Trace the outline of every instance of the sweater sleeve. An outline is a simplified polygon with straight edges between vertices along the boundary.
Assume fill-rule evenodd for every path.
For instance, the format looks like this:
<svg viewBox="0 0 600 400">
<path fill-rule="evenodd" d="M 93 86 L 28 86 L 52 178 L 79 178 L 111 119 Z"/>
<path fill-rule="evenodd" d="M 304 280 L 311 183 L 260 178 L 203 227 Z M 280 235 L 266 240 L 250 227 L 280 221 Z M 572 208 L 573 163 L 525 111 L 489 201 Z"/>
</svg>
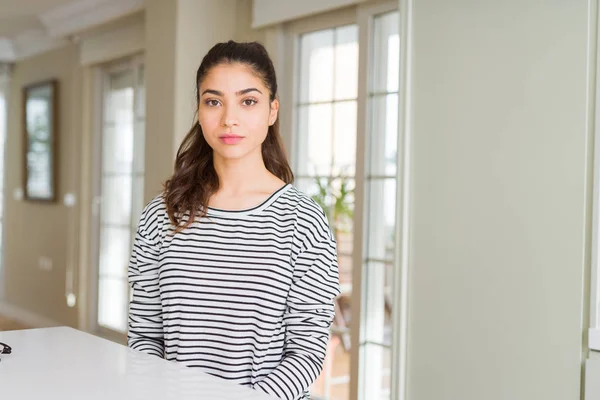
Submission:
<svg viewBox="0 0 600 400">
<path fill-rule="evenodd" d="M 305 393 L 320 374 L 324 362 L 327 345 L 330 334 L 330 328 L 334 315 L 334 300 L 340 293 L 335 241 L 330 237 L 311 246 L 300 253 L 295 262 L 295 278 L 288 295 L 286 312 L 284 316 L 284 324 L 286 328 L 284 353 L 282 361 L 269 375 L 255 384 L 254 388 L 281 399 L 292 400 L 303 398 Z"/>
<path fill-rule="evenodd" d="M 142 214 L 135 237 L 128 272 L 128 278 L 133 294 L 129 309 L 128 344 L 131 348 L 164 358 L 164 340 L 162 318 L 162 310 L 159 287 L 158 274 L 158 266 L 162 225 L 162 218 L 161 211 L 162 201 L 155 199 L 147 205 Z"/>
</svg>

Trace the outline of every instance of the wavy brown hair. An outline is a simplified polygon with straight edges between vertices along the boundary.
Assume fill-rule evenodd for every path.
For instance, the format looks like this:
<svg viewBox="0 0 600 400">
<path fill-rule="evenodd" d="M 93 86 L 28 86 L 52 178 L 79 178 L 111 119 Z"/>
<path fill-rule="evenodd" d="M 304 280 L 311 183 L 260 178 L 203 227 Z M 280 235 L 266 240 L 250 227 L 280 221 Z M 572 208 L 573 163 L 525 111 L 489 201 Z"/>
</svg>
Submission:
<svg viewBox="0 0 600 400">
<path fill-rule="evenodd" d="M 219 179 L 213 164 L 213 150 L 206 141 L 197 117 L 193 126 L 182 142 L 177 153 L 173 175 L 164 183 L 164 194 L 168 217 L 179 232 L 192 224 L 196 217 L 202 217 L 206 215 L 209 199 L 219 188 Z M 262 79 L 270 94 L 270 103 L 277 98 L 277 81 L 273 64 L 265 48 L 257 42 L 241 43 L 230 41 L 216 44 L 204 57 L 197 71 L 196 78 L 196 102 L 199 107 L 199 86 L 212 67 L 224 64 L 240 63 L 250 67 L 254 73 Z M 275 123 L 269 126 L 266 138 L 262 145 L 262 157 L 267 170 L 286 183 L 293 182 L 294 177 L 288 162 L 279 130 L 279 117 Z M 187 213 L 188 219 L 183 218 Z"/>
</svg>

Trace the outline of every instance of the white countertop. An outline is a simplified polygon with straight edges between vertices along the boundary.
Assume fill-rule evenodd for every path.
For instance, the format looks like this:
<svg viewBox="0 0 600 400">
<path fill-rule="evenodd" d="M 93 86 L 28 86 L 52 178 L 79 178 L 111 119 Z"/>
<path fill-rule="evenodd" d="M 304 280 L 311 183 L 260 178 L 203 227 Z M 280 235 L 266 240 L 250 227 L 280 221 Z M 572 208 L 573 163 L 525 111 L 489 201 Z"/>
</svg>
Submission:
<svg viewBox="0 0 600 400">
<path fill-rule="evenodd" d="M 0 341 L 12 346 L 12 354 L 0 356 L 0 399 L 15 400 L 68 400 L 72 399 L 93 400 L 167 400 L 202 400 L 274 400 L 270 396 L 203 373 L 197 369 L 190 368 L 133 350 L 126 347 L 71 328 L 50 328 L 0 332 Z"/>
</svg>

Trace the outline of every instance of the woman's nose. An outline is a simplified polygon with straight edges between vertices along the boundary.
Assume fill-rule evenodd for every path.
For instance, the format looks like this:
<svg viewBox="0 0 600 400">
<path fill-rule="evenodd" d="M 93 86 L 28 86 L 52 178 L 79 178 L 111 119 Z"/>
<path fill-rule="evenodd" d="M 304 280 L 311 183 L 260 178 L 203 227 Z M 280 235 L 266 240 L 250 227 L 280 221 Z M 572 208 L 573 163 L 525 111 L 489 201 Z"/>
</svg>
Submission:
<svg viewBox="0 0 600 400">
<path fill-rule="evenodd" d="M 238 120 L 234 110 L 233 111 L 231 107 L 226 107 L 224 110 L 222 118 L 222 126 L 229 127 L 233 126 L 238 124 Z"/>
</svg>

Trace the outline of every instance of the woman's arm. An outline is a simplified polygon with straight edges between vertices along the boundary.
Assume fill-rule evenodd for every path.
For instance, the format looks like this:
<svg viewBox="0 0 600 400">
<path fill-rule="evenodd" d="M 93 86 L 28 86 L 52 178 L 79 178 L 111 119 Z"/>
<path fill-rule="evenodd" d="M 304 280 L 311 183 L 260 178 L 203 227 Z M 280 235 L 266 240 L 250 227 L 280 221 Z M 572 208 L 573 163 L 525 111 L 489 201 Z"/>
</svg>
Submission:
<svg viewBox="0 0 600 400">
<path fill-rule="evenodd" d="M 128 276 L 133 292 L 133 298 L 130 303 L 129 316 L 128 344 L 131 348 L 164 358 L 164 339 L 162 317 L 162 308 L 160 298 L 158 274 L 158 265 L 161 231 L 160 219 L 161 203 L 157 204 L 156 198 L 147 206 L 142 214 L 134 242 L 132 254 L 130 259 Z"/>
<path fill-rule="evenodd" d="M 323 365 L 332 322 L 334 315 L 334 299 L 340 294 L 336 251 L 333 239 L 326 239 L 301 252 L 295 263 L 295 277 L 287 299 L 287 310 L 284 316 L 284 324 L 286 328 L 284 356 L 282 361 L 267 377 L 255 384 L 254 388 L 284 400 L 294 400 L 302 397 L 319 375 Z"/>
</svg>

